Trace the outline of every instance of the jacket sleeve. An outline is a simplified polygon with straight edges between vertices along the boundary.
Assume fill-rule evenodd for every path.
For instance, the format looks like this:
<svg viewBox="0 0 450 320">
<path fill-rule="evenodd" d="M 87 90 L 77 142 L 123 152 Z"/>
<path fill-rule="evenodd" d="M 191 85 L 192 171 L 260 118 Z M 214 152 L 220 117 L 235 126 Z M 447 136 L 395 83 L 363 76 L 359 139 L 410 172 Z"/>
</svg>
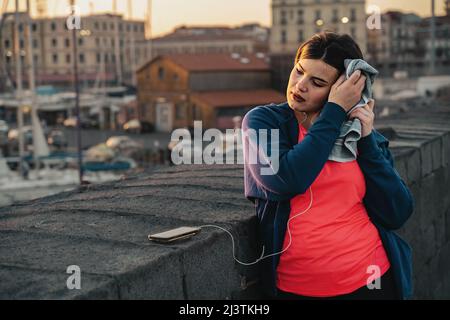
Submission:
<svg viewBox="0 0 450 320">
<path fill-rule="evenodd" d="M 370 217 L 375 222 L 390 230 L 395 230 L 401 228 L 406 222 L 412 214 L 414 210 L 414 200 L 410 191 L 394 167 L 394 161 L 391 153 L 387 146 L 384 148 L 380 148 L 377 143 L 373 131 L 370 135 L 363 138 L 358 142 L 358 162 L 365 177 L 366 183 L 366 193 L 363 201 Z"/>
<path fill-rule="evenodd" d="M 244 153 L 244 168 L 256 185 L 267 193 L 267 191 L 277 196 L 279 200 L 287 200 L 298 194 L 303 194 L 314 181 L 322 169 L 327 160 L 336 140 L 339 136 L 341 127 L 347 116 L 345 110 L 335 103 L 327 102 L 318 118 L 301 143 L 292 146 L 287 134 L 280 134 L 279 125 L 270 110 L 260 107 L 253 109 L 244 117 L 242 125 Z M 260 133 L 268 134 L 266 138 L 262 139 Z M 278 135 L 274 130 L 278 130 Z"/>
</svg>

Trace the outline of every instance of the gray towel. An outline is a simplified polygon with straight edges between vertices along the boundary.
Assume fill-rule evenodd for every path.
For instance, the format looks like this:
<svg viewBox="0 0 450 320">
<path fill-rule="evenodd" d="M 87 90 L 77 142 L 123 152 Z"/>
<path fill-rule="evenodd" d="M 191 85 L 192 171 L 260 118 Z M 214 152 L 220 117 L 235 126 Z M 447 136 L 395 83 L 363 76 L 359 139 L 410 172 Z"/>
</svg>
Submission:
<svg viewBox="0 0 450 320">
<path fill-rule="evenodd" d="M 357 157 L 357 142 L 361 139 L 362 127 L 360 120 L 356 118 L 347 121 L 342 125 L 339 137 L 336 141 L 328 160 L 339 162 L 347 162 L 354 161 Z M 367 77 L 365 87 L 362 93 L 361 100 L 347 112 L 348 116 L 355 108 L 362 107 L 368 103 L 373 96 L 372 89 L 373 82 L 378 74 L 378 71 L 362 59 L 347 59 L 343 62 L 346 69 L 346 80 L 357 70 L 360 70 Z"/>
</svg>

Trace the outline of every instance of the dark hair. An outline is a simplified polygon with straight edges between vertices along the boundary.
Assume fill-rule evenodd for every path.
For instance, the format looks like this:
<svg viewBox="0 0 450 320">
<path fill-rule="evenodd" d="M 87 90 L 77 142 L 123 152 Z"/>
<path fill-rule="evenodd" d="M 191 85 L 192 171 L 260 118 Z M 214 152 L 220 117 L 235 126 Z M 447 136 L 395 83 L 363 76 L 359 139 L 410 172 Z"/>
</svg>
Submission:
<svg viewBox="0 0 450 320">
<path fill-rule="evenodd" d="M 297 52 L 295 60 L 296 65 L 301 58 L 306 59 L 310 59 L 321 60 L 338 70 L 340 75 L 345 71 L 344 60 L 347 59 L 363 59 L 363 55 L 361 50 L 357 43 L 353 39 L 352 37 L 346 34 L 340 35 L 331 31 L 323 31 L 316 34 L 300 46 Z"/>
</svg>

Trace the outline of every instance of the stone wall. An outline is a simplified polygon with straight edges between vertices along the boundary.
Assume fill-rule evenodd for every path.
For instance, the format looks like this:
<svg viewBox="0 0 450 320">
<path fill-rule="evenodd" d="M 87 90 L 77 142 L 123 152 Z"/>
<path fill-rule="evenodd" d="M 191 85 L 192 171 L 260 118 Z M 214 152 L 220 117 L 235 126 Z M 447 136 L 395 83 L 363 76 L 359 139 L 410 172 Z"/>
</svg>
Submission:
<svg viewBox="0 0 450 320">
<path fill-rule="evenodd" d="M 124 180 L 96 186 L 87 186 L 74 191 L 0 209 L 0 299 L 7 299 L 193 299 L 218 299 L 261 298 L 255 265 L 243 266 L 234 260 L 231 236 L 220 228 L 228 230 L 235 239 L 235 257 L 244 263 L 254 261 L 261 254 L 255 250 L 256 220 L 253 205 L 243 197 L 243 168 L 239 165 L 206 166 L 201 165 L 168 168 L 152 174 L 130 177 Z M 416 205 L 414 215 L 399 232 L 413 247 L 415 299 L 450 298 L 450 194 L 449 190 L 450 128 L 450 108 L 435 107 L 431 110 L 414 110 L 377 121 L 377 128 L 389 138 L 396 168 L 413 193 Z M 186 241 L 167 245 L 148 242 L 147 235 L 180 226 L 205 226 L 200 234 Z M 66 285 L 68 277 L 67 268 L 72 265 L 80 266 L 81 273 L 81 289 L 69 290 Z"/>
</svg>

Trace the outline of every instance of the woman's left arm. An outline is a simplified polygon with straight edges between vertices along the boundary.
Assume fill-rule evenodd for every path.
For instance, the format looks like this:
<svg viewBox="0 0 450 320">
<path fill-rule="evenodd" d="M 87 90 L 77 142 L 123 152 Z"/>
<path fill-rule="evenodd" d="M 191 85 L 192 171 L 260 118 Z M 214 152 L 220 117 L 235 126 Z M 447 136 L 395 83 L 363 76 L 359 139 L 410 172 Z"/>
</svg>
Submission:
<svg viewBox="0 0 450 320">
<path fill-rule="evenodd" d="M 388 229 L 395 230 L 401 228 L 414 211 L 414 200 L 410 191 L 398 173 L 395 169 L 393 158 L 388 146 L 382 147 L 378 146 L 373 129 L 374 115 L 373 111 L 374 105 L 374 99 L 370 103 L 363 108 L 354 110 L 349 117 L 360 119 L 362 126 L 362 137 L 358 142 L 358 156 L 357 160 L 365 177 L 366 183 L 366 193 L 363 201 L 370 217 L 376 222 Z"/>
<path fill-rule="evenodd" d="M 363 201 L 370 217 L 376 222 L 388 229 L 393 230 L 401 228 L 406 222 L 414 211 L 414 200 L 410 191 L 394 167 L 394 161 L 391 153 L 387 147 L 381 149 L 376 142 L 375 133 L 369 135 L 358 142 L 358 156 L 357 160 L 364 175 L 366 182 L 366 193 Z"/>
</svg>

